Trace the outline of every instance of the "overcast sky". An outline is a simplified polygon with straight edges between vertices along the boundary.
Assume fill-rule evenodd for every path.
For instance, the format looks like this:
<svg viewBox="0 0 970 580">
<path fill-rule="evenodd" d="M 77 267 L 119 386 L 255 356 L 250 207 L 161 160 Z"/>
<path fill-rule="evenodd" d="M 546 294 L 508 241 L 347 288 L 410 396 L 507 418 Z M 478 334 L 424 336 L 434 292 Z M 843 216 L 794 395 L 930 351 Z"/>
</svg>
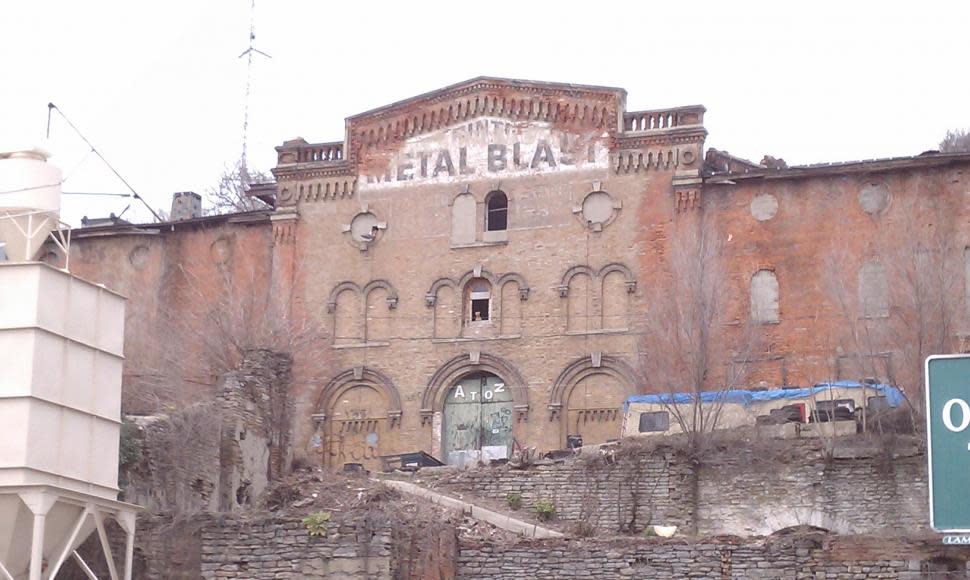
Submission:
<svg viewBox="0 0 970 580">
<path fill-rule="evenodd" d="M 440 2 L 333 2 L 256 0 L 256 47 L 273 56 L 255 61 L 250 109 L 249 164 L 264 171 L 275 165 L 274 146 L 299 135 L 312 142 L 342 140 L 344 117 L 479 75 L 614 86 L 628 90 L 628 110 L 695 104 L 706 105 L 707 145 L 758 161 L 767 153 L 795 164 L 917 154 L 935 147 L 948 128 L 970 127 L 970 2 L 847 2 L 716 2 Z M 45 143 L 48 101 L 55 103 L 153 207 L 168 209 L 172 191 L 192 190 L 202 193 L 241 155 L 246 66 L 238 56 L 248 45 L 250 0 L 4 1 L 0 23 L 0 146 Z M 67 176 L 64 191 L 128 192 L 60 118 L 54 117 L 48 148 Z M 134 204 L 125 216 L 147 221 L 148 213 L 131 199 L 65 196 L 64 216 L 76 224 L 81 215 L 102 216 Z"/>
</svg>

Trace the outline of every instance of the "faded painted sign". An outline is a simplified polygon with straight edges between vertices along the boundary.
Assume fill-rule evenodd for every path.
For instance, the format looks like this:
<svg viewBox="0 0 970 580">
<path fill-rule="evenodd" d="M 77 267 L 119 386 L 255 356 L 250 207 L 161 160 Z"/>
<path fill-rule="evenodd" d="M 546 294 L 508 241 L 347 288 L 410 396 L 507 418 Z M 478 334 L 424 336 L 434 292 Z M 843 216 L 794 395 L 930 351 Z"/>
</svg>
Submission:
<svg viewBox="0 0 970 580">
<path fill-rule="evenodd" d="M 482 118 L 469 123 L 407 140 L 399 152 L 393 154 L 384 173 L 362 175 L 360 190 L 430 183 L 447 183 L 480 179 L 512 177 L 542 173 L 608 167 L 609 153 L 603 141 L 609 134 L 570 134 L 556 128 L 551 124 L 538 122 L 515 123 L 500 119 Z"/>
</svg>

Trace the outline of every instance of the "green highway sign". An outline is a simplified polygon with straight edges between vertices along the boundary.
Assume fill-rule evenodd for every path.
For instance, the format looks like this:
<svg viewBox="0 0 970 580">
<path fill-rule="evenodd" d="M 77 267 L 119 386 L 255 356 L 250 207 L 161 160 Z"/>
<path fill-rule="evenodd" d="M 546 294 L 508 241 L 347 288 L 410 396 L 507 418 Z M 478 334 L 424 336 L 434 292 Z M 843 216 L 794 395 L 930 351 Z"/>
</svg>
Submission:
<svg viewBox="0 0 970 580">
<path fill-rule="evenodd" d="M 928 462 L 930 516 L 931 528 L 941 532 L 970 532 L 970 355 L 935 355 L 927 358 L 925 367 L 926 389 L 927 450 Z"/>
</svg>

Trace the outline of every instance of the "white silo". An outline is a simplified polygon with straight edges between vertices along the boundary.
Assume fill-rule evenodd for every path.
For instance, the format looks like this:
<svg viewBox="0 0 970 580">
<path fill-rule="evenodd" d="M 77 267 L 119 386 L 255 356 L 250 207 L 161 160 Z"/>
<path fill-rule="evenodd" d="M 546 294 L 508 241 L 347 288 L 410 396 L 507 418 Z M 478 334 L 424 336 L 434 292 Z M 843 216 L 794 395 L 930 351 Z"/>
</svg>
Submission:
<svg viewBox="0 0 970 580">
<path fill-rule="evenodd" d="M 38 251 L 53 230 L 58 229 L 61 195 L 61 170 L 47 162 L 47 153 L 39 149 L 33 149 L 0 152 L 0 244 L 4 244 L 4 252 L 9 260 L 22 261 L 35 260 Z"/>
<path fill-rule="evenodd" d="M 92 532 L 98 531 L 112 580 L 130 579 L 135 525 L 135 506 L 117 501 L 118 458 L 125 299 L 116 293 L 34 260 L 45 239 L 59 223 L 60 171 L 46 163 L 46 154 L 37 150 L 0 153 L 0 239 L 6 246 L 6 260 L 0 262 L 0 386 L 0 423 L 6 430 L 0 441 L 0 580 L 52 580 L 68 558 L 74 558 L 82 568 L 87 568 L 75 550 Z M 124 569 L 116 569 L 104 525 L 107 518 L 114 518 L 128 534 Z"/>
</svg>

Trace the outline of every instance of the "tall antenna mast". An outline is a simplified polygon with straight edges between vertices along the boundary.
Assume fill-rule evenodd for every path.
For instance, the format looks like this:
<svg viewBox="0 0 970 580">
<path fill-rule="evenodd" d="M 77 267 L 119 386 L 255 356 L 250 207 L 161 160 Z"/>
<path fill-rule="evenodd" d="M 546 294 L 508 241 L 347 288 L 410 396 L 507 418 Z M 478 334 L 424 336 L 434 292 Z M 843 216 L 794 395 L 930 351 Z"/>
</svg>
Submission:
<svg viewBox="0 0 970 580">
<path fill-rule="evenodd" d="M 238 58 L 247 57 L 247 71 L 245 92 L 244 99 L 244 111 L 242 145 L 242 152 L 240 164 L 240 175 L 244 186 L 249 186 L 249 177 L 247 157 L 248 128 L 249 120 L 249 105 L 251 89 L 253 58 L 254 53 L 261 55 L 267 58 L 272 58 L 271 56 L 255 48 L 254 44 L 255 36 L 254 30 L 255 20 L 255 0 L 252 0 L 251 9 L 250 28 L 248 48 L 240 54 Z"/>
</svg>

